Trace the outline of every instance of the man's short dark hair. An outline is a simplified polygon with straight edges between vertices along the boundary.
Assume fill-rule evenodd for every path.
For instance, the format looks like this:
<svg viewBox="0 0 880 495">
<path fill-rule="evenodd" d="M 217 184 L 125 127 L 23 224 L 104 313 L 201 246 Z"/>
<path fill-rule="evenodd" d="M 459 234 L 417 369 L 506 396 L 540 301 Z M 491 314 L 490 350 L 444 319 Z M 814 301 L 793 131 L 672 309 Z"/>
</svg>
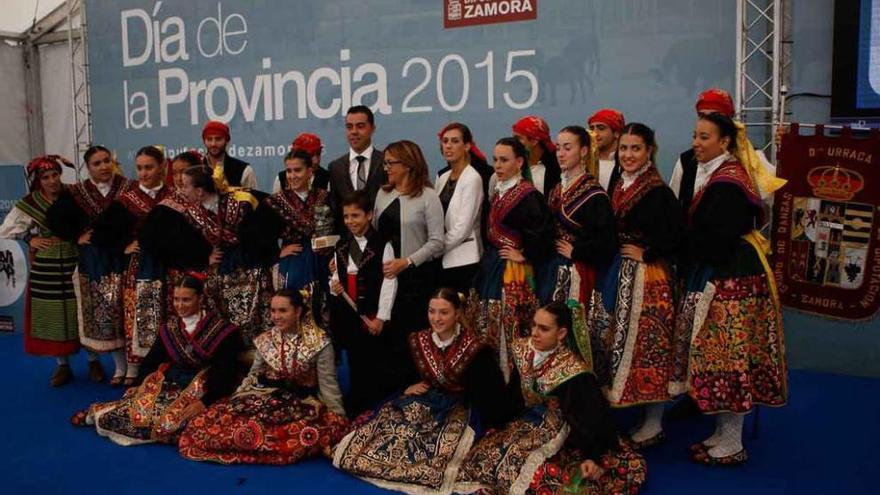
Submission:
<svg viewBox="0 0 880 495">
<path fill-rule="evenodd" d="M 346 115 L 357 113 L 365 114 L 371 126 L 375 126 L 374 119 L 374 115 L 371 109 L 364 105 L 357 105 L 349 108 Z"/>
</svg>

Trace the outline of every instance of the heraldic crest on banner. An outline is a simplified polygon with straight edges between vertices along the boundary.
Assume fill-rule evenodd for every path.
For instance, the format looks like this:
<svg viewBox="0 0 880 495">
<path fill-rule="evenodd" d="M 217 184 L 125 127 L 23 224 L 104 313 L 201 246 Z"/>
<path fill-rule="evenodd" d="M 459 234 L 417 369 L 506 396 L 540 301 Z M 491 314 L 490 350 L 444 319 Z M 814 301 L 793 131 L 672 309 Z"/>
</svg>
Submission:
<svg viewBox="0 0 880 495">
<path fill-rule="evenodd" d="M 778 174 L 789 181 L 787 187 L 777 193 L 774 204 L 773 238 L 774 244 L 774 271 L 778 282 L 781 302 L 786 306 L 810 313 L 847 320 L 861 320 L 872 318 L 880 308 L 880 238 L 878 212 L 880 204 L 880 147 L 880 134 L 875 130 L 866 138 L 857 138 L 846 128 L 839 137 L 825 136 L 821 125 L 813 136 L 801 136 L 795 123 L 790 133 L 783 138 Z"/>
</svg>

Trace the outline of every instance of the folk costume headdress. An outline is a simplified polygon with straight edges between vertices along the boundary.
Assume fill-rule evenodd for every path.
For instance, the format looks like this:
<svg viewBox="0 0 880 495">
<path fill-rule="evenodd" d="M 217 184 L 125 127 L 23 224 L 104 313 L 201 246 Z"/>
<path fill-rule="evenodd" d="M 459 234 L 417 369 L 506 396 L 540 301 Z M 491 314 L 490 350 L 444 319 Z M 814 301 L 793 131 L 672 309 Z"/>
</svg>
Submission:
<svg viewBox="0 0 880 495">
<path fill-rule="evenodd" d="M 33 158 L 28 164 L 26 168 L 27 179 L 30 191 L 32 192 L 40 189 L 40 178 L 45 171 L 54 170 L 61 174 L 62 166 L 74 167 L 73 163 L 66 159 L 58 155 L 44 155 Z"/>
</svg>

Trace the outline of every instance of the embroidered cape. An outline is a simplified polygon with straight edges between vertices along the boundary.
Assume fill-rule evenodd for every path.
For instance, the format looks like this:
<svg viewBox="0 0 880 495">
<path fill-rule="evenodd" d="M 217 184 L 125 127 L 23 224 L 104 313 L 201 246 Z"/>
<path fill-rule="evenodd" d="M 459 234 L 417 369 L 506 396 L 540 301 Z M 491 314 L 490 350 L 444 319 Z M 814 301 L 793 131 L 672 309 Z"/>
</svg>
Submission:
<svg viewBox="0 0 880 495">
<path fill-rule="evenodd" d="M 755 187 L 749 174 L 741 164 L 734 160 L 723 163 L 719 168 L 715 170 L 707 183 L 700 191 L 695 194 L 688 211 L 688 221 L 690 222 L 702 199 L 706 191 L 713 185 L 719 183 L 733 184 L 741 190 L 745 195 L 748 202 L 754 206 L 759 212 L 759 223 L 763 223 L 763 209 L 760 195 Z"/>
<path fill-rule="evenodd" d="M 166 350 L 174 362 L 194 368 L 200 368 L 204 367 L 222 341 L 230 334 L 238 329 L 215 312 L 209 312 L 198 322 L 195 331 L 191 334 L 186 331 L 183 321 L 175 316 L 160 328 L 159 335 Z"/>
<path fill-rule="evenodd" d="M 77 184 L 70 186 L 68 190 L 72 197 L 79 207 L 83 209 L 90 221 L 94 221 L 110 204 L 114 200 L 118 198 L 121 194 L 132 189 L 137 189 L 136 182 L 131 181 L 120 175 L 114 175 L 111 181 L 111 187 L 109 193 L 104 197 L 94 183 L 90 180 L 83 181 Z"/>
<path fill-rule="evenodd" d="M 230 223 L 220 221 L 221 215 L 212 213 L 202 205 L 193 204 L 180 191 L 175 191 L 158 204 L 167 207 L 181 214 L 186 220 L 188 224 L 201 233 L 207 242 L 213 246 L 233 245 L 238 243 L 238 237 L 236 233 L 222 227 Z M 222 195 L 217 212 L 229 214 L 230 202 L 224 200 Z M 241 206 L 233 202 L 233 206 Z M 244 215 L 239 213 L 239 217 Z"/>
<path fill-rule="evenodd" d="M 429 328 L 412 334 L 408 338 L 410 351 L 421 377 L 435 387 L 453 392 L 461 392 L 464 388 L 462 381 L 464 373 L 478 352 L 484 347 L 484 343 L 475 337 L 472 332 L 464 328 L 450 345 L 444 350 L 439 349 L 432 339 L 433 330 Z"/>
<path fill-rule="evenodd" d="M 522 180 L 509 191 L 502 194 L 496 194 L 492 199 L 488 219 L 488 240 L 498 248 L 505 246 L 511 246 L 520 247 L 522 240 L 521 234 L 512 226 L 507 225 L 503 222 L 513 209 L 518 205 L 531 193 L 539 194 L 532 184 L 526 180 Z"/>
<path fill-rule="evenodd" d="M 623 179 L 617 182 L 614 193 L 612 197 L 612 207 L 618 220 L 623 219 L 641 200 L 646 195 L 655 188 L 664 186 L 665 184 L 656 167 L 651 163 L 647 169 L 636 178 L 634 182 L 625 191 L 623 188 Z"/>
<path fill-rule="evenodd" d="M 561 183 L 556 185 L 549 195 L 548 204 L 557 220 L 557 238 L 571 242 L 575 240 L 577 233 L 583 230 L 583 226 L 575 219 L 576 212 L 589 201 L 599 195 L 608 195 L 595 177 L 588 173 L 584 173 L 579 177 L 563 191 Z"/>
<path fill-rule="evenodd" d="M 266 198 L 266 205 L 276 212 L 284 221 L 284 227 L 281 233 L 282 240 L 286 243 L 309 239 L 314 235 L 317 225 L 316 208 L 327 203 L 328 191 L 321 189 L 310 189 L 308 196 L 304 202 L 293 190 L 283 190 Z"/>
<path fill-rule="evenodd" d="M 514 339 L 512 347 L 513 358 L 520 375 L 522 393 L 528 406 L 532 406 L 544 402 L 549 395 L 559 386 L 578 375 L 589 372 L 588 366 L 565 345 L 560 345 L 555 352 L 536 368 L 533 368 L 533 360 L 535 353 L 527 338 Z"/>
<path fill-rule="evenodd" d="M 285 332 L 275 327 L 261 334 L 254 339 L 254 346 L 268 367 L 264 372 L 266 377 L 273 380 L 290 380 L 307 387 L 317 386 L 317 378 L 316 361 L 320 352 L 331 343 L 329 337 L 324 330 L 317 326 L 312 317 L 306 317 L 302 324 L 300 333 L 294 334 Z"/>
</svg>

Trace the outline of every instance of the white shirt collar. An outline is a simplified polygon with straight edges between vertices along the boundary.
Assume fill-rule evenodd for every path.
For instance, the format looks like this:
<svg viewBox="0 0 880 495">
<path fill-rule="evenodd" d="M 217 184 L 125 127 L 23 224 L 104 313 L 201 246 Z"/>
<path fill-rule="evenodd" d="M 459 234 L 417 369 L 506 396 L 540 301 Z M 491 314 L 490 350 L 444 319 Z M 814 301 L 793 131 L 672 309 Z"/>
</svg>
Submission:
<svg viewBox="0 0 880 495">
<path fill-rule="evenodd" d="M 202 206 L 214 213 L 217 213 L 219 204 L 219 196 L 215 195 L 210 200 L 202 202 Z"/>
<path fill-rule="evenodd" d="M 441 350 L 443 350 L 452 344 L 455 340 L 460 334 L 460 325 L 456 323 L 456 326 L 452 336 L 446 340 L 441 340 L 437 334 L 432 331 L 432 340 L 435 345 Z"/>
<path fill-rule="evenodd" d="M 649 159 L 638 171 L 631 173 L 627 172 L 621 169 L 622 190 L 625 190 L 629 188 L 649 167 L 651 165 L 651 161 Z"/>
<path fill-rule="evenodd" d="M 142 191 L 148 195 L 152 198 L 155 199 L 159 191 L 160 192 L 164 185 L 160 183 L 157 187 L 152 188 L 148 188 L 143 185 L 139 183 L 138 185 L 141 191 Z"/>
<path fill-rule="evenodd" d="M 350 148 L 349 153 L 349 158 L 350 162 L 355 162 L 357 156 L 362 156 L 366 157 L 368 163 L 370 161 L 374 150 L 374 148 L 372 144 L 361 153 L 356 153 L 354 150 Z"/>
<path fill-rule="evenodd" d="M 694 190 L 694 194 L 695 194 L 704 188 L 715 171 L 724 163 L 731 159 L 731 155 L 729 153 L 725 153 L 705 163 L 698 163 L 695 179 Z"/>
<path fill-rule="evenodd" d="M 541 366 L 545 361 L 559 350 L 560 345 L 555 346 L 553 349 L 546 351 L 542 351 L 535 349 L 530 340 L 529 345 L 534 353 L 533 357 L 532 366 L 534 368 Z"/>
<path fill-rule="evenodd" d="M 112 180 L 107 182 L 102 183 L 96 182 L 91 179 L 89 179 L 96 187 L 101 195 L 106 197 L 110 193 L 112 186 Z"/>
<path fill-rule="evenodd" d="M 183 321 L 185 330 L 189 334 L 193 334 L 197 327 L 198 323 L 201 319 L 201 312 L 197 312 L 187 317 L 182 317 L 181 320 Z"/>
<path fill-rule="evenodd" d="M 293 191 L 302 201 L 306 201 L 309 195 L 309 190 L 307 190 L 303 192 Z"/>
<path fill-rule="evenodd" d="M 522 177 L 521 175 L 517 175 L 510 178 L 496 183 L 495 190 L 497 194 L 501 195 L 511 189 L 518 184 Z"/>
</svg>

